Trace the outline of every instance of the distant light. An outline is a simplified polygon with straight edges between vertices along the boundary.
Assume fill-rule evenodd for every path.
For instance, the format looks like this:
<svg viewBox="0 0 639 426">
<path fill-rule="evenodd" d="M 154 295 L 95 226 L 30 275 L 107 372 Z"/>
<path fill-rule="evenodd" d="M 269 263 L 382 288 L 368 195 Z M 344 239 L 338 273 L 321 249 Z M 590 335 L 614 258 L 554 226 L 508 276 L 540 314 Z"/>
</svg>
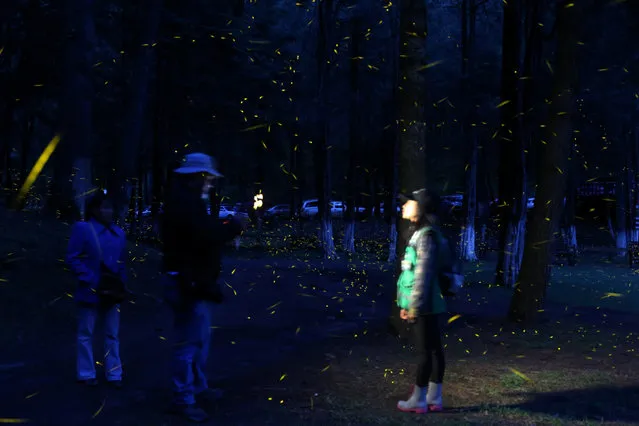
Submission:
<svg viewBox="0 0 639 426">
<path fill-rule="evenodd" d="M 262 207 L 263 205 L 263 195 L 261 192 L 257 194 L 254 197 L 253 209 L 256 210 Z"/>
<path fill-rule="evenodd" d="M 107 189 L 103 189 L 103 192 L 106 196 L 107 192 Z"/>
</svg>

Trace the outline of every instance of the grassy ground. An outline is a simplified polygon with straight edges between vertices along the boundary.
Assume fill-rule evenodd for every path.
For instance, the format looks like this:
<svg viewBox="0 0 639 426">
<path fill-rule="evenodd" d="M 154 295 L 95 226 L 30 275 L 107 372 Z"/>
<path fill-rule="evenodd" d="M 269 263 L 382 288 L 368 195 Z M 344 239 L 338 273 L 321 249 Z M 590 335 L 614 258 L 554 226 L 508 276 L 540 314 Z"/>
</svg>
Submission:
<svg viewBox="0 0 639 426">
<path fill-rule="evenodd" d="M 623 260 L 610 262 L 606 256 L 586 255 L 577 266 L 555 266 L 548 292 L 548 301 L 539 326 L 526 330 L 503 322 L 512 290 L 491 286 L 495 263 L 488 261 L 467 266 L 469 287 L 451 306 L 450 323 L 446 330 L 448 365 L 444 395 L 448 409 L 445 413 L 418 417 L 396 412 L 395 403 L 409 392 L 415 372 L 413 352 L 408 342 L 392 338 L 383 333 L 343 340 L 325 356 L 310 361 L 307 367 L 297 371 L 289 366 L 271 377 L 271 382 L 254 390 L 255 399 L 263 399 L 257 413 L 277 424 L 391 425 L 423 424 L 550 425 L 639 424 L 639 342 L 637 313 L 639 309 L 638 271 L 630 269 Z M 233 417 L 234 409 L 219 414 L 229 422 Z"/>
<path fill-rule="evenodd" d="M 448 362 L 444 394 L 447 411 L 436 415 L 413 416 L 395 412 L 396 401 L 408 394 L 414 374 L 414 354 L 408 342 L 390 336 L 372 321 L 375 316 L 382 320 L 386 311 L 371 309 L 376 296 L 394 286 L 389 273 L 381 263 L 362 263 L 375 255 L 358 256 L 358 262 L 320 263 L 318 257 L 297 249 L 260 250 L 254 247 L 248 260 L 238 259 L 224 278 L 231 288 L 228 301 L 220 311 L 213 351 L 213 376 L 225 369 L 227 374 L 216 383 L 228 389 L 226 398 L 209 409 L 219 425 L 387 425 L 436 424 L 537 425 L 636 424 L 639 417 L 639 335 L 637 273 L 622 264 L 591 256 L 583 259 L 577 267 L 555 267 L 544 314 L 539 325 L 527 330 L 503 322 L 511 290 L 490 286 L 495 263 L 489 261 L 467 266 L 469 287 L 451 305 L 445 330 Z M 0 217 L 0 322 L 11 326 L 0 328 L 0 417 L 32 419 L 30 424 L 71 425 L 183 425 L 163 412 L 167 397 L 166 313 L 157 303 L 157 250 L 131 246 L 134 287 L 141 299 L 123 314 L 124 341 L 129 374 L 127 388 L 118 394 L 100 388 L 93 394 L 72 384 L 72 277 L 63 271 L 62 259 L 69 226 L 26 215 Z M 327 318 L 343 318 L 354 327 L 331 330 L 327 339 L 312 338 L 295 343 L 298 331 L 329 329 Z M 356 318 L 367 317 L 356 329 Z M 375 241 L 367 243 L 374 255 Z M 237 254 L 244 257 L 248 246 Z M 36 358 L 42 362 L 29 366 Z"/>
<path fill-rule="evenodd" d="M 499 321 L 465 315 L 452 321 L 445 329 L 448 361 L 444 398 L 447 409 L 444 413 L 414 416 L 396 412 L 395 403 L 409 393 L 415 372 L 414 354 L 409 344 L 384 334 L 346 338 L 323 351 L 323 356 L 309 357 L 305 368 L 289 366 L 267 375 L 261 385 L 252 389 L 251 400 L 256 401 L 256 415 L 271 419 L 269 424 L 402 425 L 422 424 L 551 425 L 637 424 L 639 417 L 639 372 L 637 322 L 633 317 L 607 312 L 563 313 L 558 308 L 548 320 L 535 329 L 522 330 Z M 238 402 L 220 411 L 220 418 L 230 422 L 238 412 Z"/>
</svg>

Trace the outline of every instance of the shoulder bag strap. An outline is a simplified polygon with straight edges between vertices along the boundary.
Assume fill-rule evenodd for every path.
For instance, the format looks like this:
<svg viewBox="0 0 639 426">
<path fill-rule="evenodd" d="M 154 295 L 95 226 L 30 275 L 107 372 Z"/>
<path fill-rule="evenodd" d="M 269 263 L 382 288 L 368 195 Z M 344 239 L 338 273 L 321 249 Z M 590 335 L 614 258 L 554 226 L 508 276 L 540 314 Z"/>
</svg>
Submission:
<svg viewBox="0 0 639 426">
<path fill-rule="evenodd" d="M 101 245 L 98 236 L 92 223 L 89 222 L 88 224 L 90 227 L 96 243 L 99 253 L 100 262 L 102 263 L 103 261 L 103 255 Z"/>
</svg>

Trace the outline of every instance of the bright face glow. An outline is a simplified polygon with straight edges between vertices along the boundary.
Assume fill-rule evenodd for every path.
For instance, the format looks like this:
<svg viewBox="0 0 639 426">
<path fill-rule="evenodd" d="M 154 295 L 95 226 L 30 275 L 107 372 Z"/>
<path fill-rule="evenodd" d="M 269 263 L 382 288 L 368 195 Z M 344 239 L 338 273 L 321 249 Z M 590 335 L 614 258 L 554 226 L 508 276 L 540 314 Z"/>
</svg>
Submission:
<svg viewBox="0 0 639 426">
<path fill-rule="evenodd" d="M 418 217 L 418 203 L 413 200 L 408 200 L 402 207 L 402 218 L 406 220 L 416 221 Z"/>
</svg>

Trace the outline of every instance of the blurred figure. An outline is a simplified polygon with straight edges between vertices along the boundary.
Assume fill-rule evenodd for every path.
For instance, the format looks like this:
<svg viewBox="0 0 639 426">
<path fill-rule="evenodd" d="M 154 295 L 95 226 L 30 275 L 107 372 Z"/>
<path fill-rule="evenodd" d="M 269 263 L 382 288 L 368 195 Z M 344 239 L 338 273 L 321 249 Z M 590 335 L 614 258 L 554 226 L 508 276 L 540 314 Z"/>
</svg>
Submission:
<svg viewBox="0 0 639 426">
<path fill-rule="evenodd" d="M 78 284 L 75 295 L 78 306 L 77 354 L 76 373 L 78 382 L 91 386 L 97 386 L 96 374 L 92 343 L 96 320 L 100 317 L 104 323 L 105 379 L 112 385 L 119 388 L 122 382 L 122 370 L 119 349 L 120 304 L 126 296 L 126 237 L 124 231 L 112 222 L 113 208 L 106 195 L 100 192 L 88 201 L 86 209 L 86 222 L 76 222 L 72 229 L 67 251 L 66 262 L 77 278 Z"/>
<path fill-rule="evenodd" d="M 223 244 L 241 234 L 243 226 L 238 220 L 221 222 L 216 215 L 209 215 L 208 197 L 215 179 L 222 176 L 216 169 L 213 158 L 205 154 L 195 153 L 186 155 L 181 165 L 175 172 L 176 185 L 165 207 L 161 225 L 163 245 L 163 264 L 165 299 L 173 310 L 175 339 L 172 358 L 172 383 L 173 397 L 172 412 L 194 422 L 202 422 L 208 419 L 207 413 L 195 404 L 220 397 L 220 391 L 209 388 L 205 372 L 211 334 L 213 304 L 223 302 L 223 296 L 217 281 L 221 268 L 221 252 Z"/>
<path fill-rule="evenodd" d="M 445 244 L 445 240 L 438 226 L 437 212 L 439 208 L 439 199 L 433 192 L 422 189 L 402 197 L 402 217 L 412 223 L 414 230 L 401 263 L 402 272 L 397 283 L 397 301 L 402 319 L 412 324 L 415 335 L 416 346 L 419 356 L 416 381 L 412 394 L 408 400 L 398 402 L 397 406 L 400 411 L 423 413 L 442 410 L 442 385 L 445 369 L 445 362 L 440 323 L 441 315 L 447 311 L 439 280 L 440 273 L 448 256 L 441 249 Z"/>
</svg>

